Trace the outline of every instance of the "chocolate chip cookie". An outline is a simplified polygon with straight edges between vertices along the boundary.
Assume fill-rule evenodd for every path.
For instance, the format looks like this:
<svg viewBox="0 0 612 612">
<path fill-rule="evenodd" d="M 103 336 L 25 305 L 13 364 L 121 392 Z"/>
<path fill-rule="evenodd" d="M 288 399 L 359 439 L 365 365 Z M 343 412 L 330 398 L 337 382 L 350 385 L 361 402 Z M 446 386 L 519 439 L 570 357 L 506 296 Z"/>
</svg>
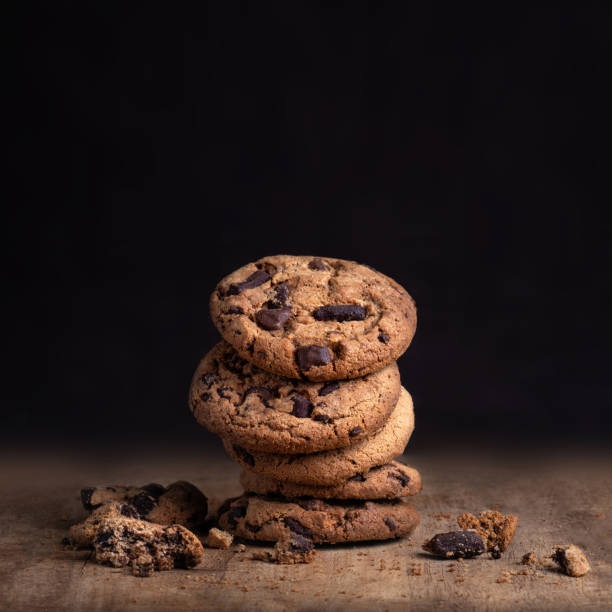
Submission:
<svg viewBox="0 0 612 612">
<path fill-rule="evenodd" d="M 94 540 L 96 562 L 109 564 L 115 567 L 122 567 L 136 562 L 132 568 L 137 575 L 150 575 L 147 566 L 153 565 L 156 570 L 168 570 L 177 567 L 190 569 L 199 564 L 204 552 L 202 545 L 196 536 L 183 526 L 173 525 L 165 527 L 137 519 L 125 517 L 105 518 L 99 524 Z"/>
<path fill-rule="evenodd" d="M 340 259 L 303 256 L 276 255 L 246 265 L 225 277 L 217 286 L 211 297 L 210 307 L 213 320 L 224 339 L 244 358 L 265 370 L 287 377 L 321 381 L 354 378 L 379 370 L 398 358 L 409 346 L 416 329 L 416 309 L 413 299 L 400 285 L 388 277 L 364 265 Z"/>
<path fill-rule="evenodd" d="M 228 454 L 245 468 L 253 472 L 281 481 L 314 486 L 337 486 L 357 474 L 362 474 L 374 467 L 387 464 L 396 457 L 402 454 L 414 428 L 414 414 L 411 395 L 402 387 L 399 399 L 388 421 L 379 432 L 349 447 L 303 455 L 280 455 L 252 452 L 225 440 L 224 445 Z"/>
<path fill-rule="evenodd" d="M 421 477 L 418 471 L 399 462 L 394 461 L 389 464 L 373 468 L 363 474 L 358 474 L 336 486 L 312 486 L 295 484 L 285 481 L 278 481 L 242 468 L 240 481 L 246 492 L 264 495 L 278 495 L 286 497 L 313 497 L 319 499 L 391 499 L 414 495 L 420 492 L 422 487 Z"/>
<path fill-rule="evenodd" d="M 196 486 L 186 481 L 177 481 L 167 487 L 154 483 L 139 487 L 119 485 L 114 485 L 102 487 L 89 487 L 81 490 L 81 499 L 83 506 L 86 510 L 93 510 L 114 501 L 122 501 L 134 507 L 138 514 L 137 518 L 164 525 L 179 524 L 187 527 L 194 528 L 204 522 L 207 512 L 207 499 Z"/>
<path fill-rule="evenodd" d="M 93 510 L 91 514 L 82 522 L 71 526 L 68 533 L 68 539 L 71 545 L 77 548 L 89 548 L 93 546 L 93 542 L 98 528 L 103 519 L 121 517 L 140 518 L 140 517 L 135 507 L 126 503 L 114 501 L 102 505 Z"/>
<path fill-rule="evenodd" d="M 338 502 L 330 503 L 316 499 L 291 499 L 252 495 L 243 496 L 225 501 L 219 512 L 219 523 L 221 527 L 243 538 L 262 541 L 278 541 L 289 538 L 292 532 L 317 543 L 333 543 L 391 539 L 410 534 L 418 524 L 418 514 L 412 505 L 403 500 Z"/>
<path fill-rule="evenodd" d="M 397 402 L 400 391 L 400 376 L 395 362 L 376 372 L 356 379 L 323 383 L 300 381 L 268 373 L 240 357 L 228 343 L 220 342 L 204 357 L 196 370 L 191 386 L 189 404 L 198 422 L 232 443 L 250 450 L 270 453 L 293 454 L 310 453 L 353 445 L 380 429 L 387 420 Z"/>
</svg>

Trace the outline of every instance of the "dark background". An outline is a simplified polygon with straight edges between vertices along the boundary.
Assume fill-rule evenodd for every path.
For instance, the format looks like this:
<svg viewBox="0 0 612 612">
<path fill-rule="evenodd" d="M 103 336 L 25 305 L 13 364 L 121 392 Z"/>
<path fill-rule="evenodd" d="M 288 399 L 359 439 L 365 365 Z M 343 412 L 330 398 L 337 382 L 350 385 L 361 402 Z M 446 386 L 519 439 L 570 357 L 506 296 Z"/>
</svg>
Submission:
<svg viewBox="0 0 612 612">
<path fill-rule="evenodd" d="M 5 220 L 5 244 L 10 248 L 8 350 L 14 368 L 3 403 L 3 434 L 14 441 L 52 440 L 57 444 L 157 440 L 215 442 L 189 415 L 185 396 L 196 362 L 219 338 L 208 316 L 208 296 L 221 277 L 247 262 L 274 253 L 315 254 L 363 261 L 395 278 L 413 295 L 420 310 L 415 342 L 399 362 L 404 384 L 414 395 L 417 414 L 416 448 L 454 441 L 603 441 L 609 436 L 611 419 L 609 277 L 609 192 L 601 177 L 608 143 L 601 130 L 608 111 L 609 29 L 600 4 L 570 9 L 551 7 L 468 9 L 464 6 L 408 8 L 410 3 L 216 3 L 199 13 L 171 3 L 158 10 L 152 3 L 73 3 L 21 5 L 7 19 L 12 69 L 7 94 L 15 105 L 6 118 L 15 131 L 8 175 L 17 184 Z"/>
</svg>

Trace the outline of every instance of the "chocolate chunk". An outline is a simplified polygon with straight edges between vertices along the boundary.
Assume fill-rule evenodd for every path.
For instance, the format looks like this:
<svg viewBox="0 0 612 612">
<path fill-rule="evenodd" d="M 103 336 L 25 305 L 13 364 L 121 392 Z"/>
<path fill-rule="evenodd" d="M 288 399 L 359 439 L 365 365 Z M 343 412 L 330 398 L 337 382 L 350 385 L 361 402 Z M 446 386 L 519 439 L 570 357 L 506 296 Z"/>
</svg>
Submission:
<svg viewBox="0 0 612 612">
<path fill-rule="evenodd" d="M 127 517 L 138 519 L 140 519 L 140 515 L 134 506 L 129 504 L 121 504 L 120 509 L 120 514 Z"/>
<path fill-rule="evenodd" d="M 246 515 L 247 505 L 240 505 L 238 506 L 233 506 L 229 511 L 227 517 L 228 521 L 234 527 L 238 524 L 236 519 L 244 517 Z"/>
<path fill-rule="evenodd" d="M 388 478 L 396 479 L 400 482 L 402 486 L 405 486 L 410 482 L 410 478 L 404 474 L 400 472 L 396 472 L 398 473 L 390 473 L 388 474 Z"/>
<path fill-rule="evenodd" d="M 334 382 L 327 383 L 323 385 L 319 391 L 318 395 L 321 396 L 325 396 L 337 390 L 340 386 L 338 382 L 334 381 Z"/>
<path fill-rule="evenodd" d="M 263 309 L 258 311 L 255 316 L 257 324 L 262 328 L 266 330 L 277 330 L 282 329 L 291 316 L 291 310 L 285 306 L 281 308 L 273 309 Z"/>
<path fill-rule="evenodd" d="M 290 549 L 295 552 L 308 552 L 313 550 L 314 546 L 313 542 L 308 538 L 292 531 L 290 535 L 291 541 Z"/>
<path fill-rule="evenodd" d="M 359 435 L 361 432 L 362 434 L 362 428 L 358 426 L 349 431 L 349 436 L 352 437 Z"/>
<path fill-rule="evenodd" d="M 210 388 L 217 380 L 216 376 L 213 376 L 215 375 L 208 373 L 206 373 L 202 375 L 200 379 L 203 384 L 207 385 L 207 388 Z"/>
<path fill-rule="evenodd" d="M 227 310 L 226 314 L 235 315 L 244 314 L 244 312 L 242 308 L 238 306 L 232 306 Z"/>
<path fill-rule="evenodd" d="M 258 532 L 261 528 L 260 526 L 251 524 L 247 522 L 245 524 L 246 530 L 247 528 L 250 532 L 254 533 Z"/>
<path fill-rule="evenodd" d="M 299 418 L 305 418 L 309 417 L 311 413 L 313 408 L 311 403 L 309 399 L 299 394 L 295 394 L 292 398 L 293 402 L 293 408 L 291 414 Z"/>
<path fill-rule="evenodd" d="M 241 404 L 245 402 L 249 394 L 255 394 L 259 396 L 265 406 L 269 408 L 268 400 L 272 400 L 272 393 L 266 387 L 260 386 L 255 386 L 246 390 L 243 397 Z"/>
<path fill-rule="evenodd" d="M 392 517 L 387 517 L 383 519 L 383 521 L 388 528 L 392 531 L 396 531 L 397 525 L 395 521 Z"/>
<path fill-rule="evenodd" d="M 244 462 L 251 466 L 255 466 L 255 462 L 253 456 L 247 452 L 244 448 L 237 446 L 233 446 L 234 450 L 240 459 Z"/>
<path fill-rule="evenodd" d="M 378 340 L 384 343 L 387 343 L 389 339 L 389 337 L 386 333 L 382 332 L 381 332 L 378 337 Z"/>
<path fill-rule="evenodd" d="M 301 347 L 296 350 L 296 355 L 298 366 L 303 370 L 307 370 L 314 366 L 321 366 L 330 363 L 332 358 L 329 350 L 327 347 L 314 345 L 310 345 Z"/>
<path fill-rule="evenodd" d="M 316 309 L 313 314 L 314 318 L 319 321 L 330 321 L 334 320 L 339 322 L 350 321 L 364 320 L 366 315 L 365 309 L 360 305 L 332 305 L 322 306 Z"/>
<path fill-rule="evenodd" d="M 308 266 L 311 270 L 315 270 L 320 271 L 329 269 L 329 267 L 322 259 L 318 258 L 314 258 L 309 262 Z"/>
<path fill-rule="evenodd" d="M 142 517 L 146 516 L 156 505 L 155 500 L 151 496 L 144 492 L 143 492 L 127 500 L 137 510 L 138 514 Z"/>
<path fill-rule="evenodd" d="M 271 275 L 261 269 L 252 274 L 244 281 L 231 284 L 227 290 L 226 295 L 237 295 L 243 291 L 249 289 L 259 286 L 271 279 Z"/>
<path fill-rule="evenodd" d="M 231 387 L 224 386 L 217 389 L 217 393 L 220 398 L 227 399 L 231 399 L 231 395 L 228 394 L 229 391 L 231 391 Z"/>
<path fill-rule="evenodd" d="M 290 291 L 289 287 L 286 283 L 282 283 L 274 287 L 275 298 L 266 302 L 266 306 L 271 309 L 276 309 L 281 308 L 287 305 Z"/>
<path fill-rule="evenodd" d="M 333 419 L 327 415 L 325 414 L 318 414 L 314 416 L 314 420 L 317 421 L 321 422 L 325 424 L 333 423 Z"/>
<path fill-rule="evenodd" d="M 95 538 L 95 544 L 107 547 L 112 544 L 108 541 L 113 537 L 113 531 L 111 530 L 104 531 L 100 530 L 97 534 Z"/>
<path fill-rule="evenodd" d="M 285 517 L 284 520 L 285 525 L 289 528 L 291 532 L 301 535 L 308 538 L 312 538 L 312 534 L 310 530 L 294 519 L 289 517 Z"/>
<path fill-rule="evenodd" d="M 482 538 L 475 531 L 467 530 L 456 531 L 438 534 L 431 539 L 425 542 L 423 546 L 424 550 L 438 556 L 446 558 L 470 558 L 481 554 L 486 550 Z"/>
<path fill-rule="evenodd" d="M 212 397 L 211 393 L 207 392 L 203 392 L 205 393 L 200 394 L 200 399 L 203 401 L 209 401 Z"/>
<path fill-rule="evenodd" d="M 91 503 L 92 496 L 95 489 L 93 488 L 85 488 L 81 490 L 80 495 L 82 504 L 85 509 L 90 511 L 97 507 L 98 507 L 102 504 L 99 504 L 94 507 Z"/>
</svg>

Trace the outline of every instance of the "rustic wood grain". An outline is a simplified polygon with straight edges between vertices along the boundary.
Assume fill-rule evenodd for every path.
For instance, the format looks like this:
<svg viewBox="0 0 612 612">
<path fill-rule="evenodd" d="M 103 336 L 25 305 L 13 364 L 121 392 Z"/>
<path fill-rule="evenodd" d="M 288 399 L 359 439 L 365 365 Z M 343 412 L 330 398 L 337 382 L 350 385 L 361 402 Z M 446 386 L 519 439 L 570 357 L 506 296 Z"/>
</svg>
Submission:
<svg viewBox="0 0 612 612">
<path fill-rule="evenodd" d="M 457 610 L 603 610 L 612 608 L 611 528 L 610 523 L 612 492 L 609 456 L 577 449 L 553 455 L 536 451 L 472 452 L 432 449 L 430 453 L 404 458 L 423 472 L 424 492 L 413 500 L 421 515 L 421 524 L 412 538 L 392 542 L 320 548 L 313 565 L 279 566 L 249 559 L 257 545 L 247 545 L 247 552 L 207 550 L 203 563 L 193 571 L 160 572 L 147 579 L 134 578 L 127 570 L 98 566 L 87 551 L 66 551 L 60 542 L 68 526 L 84 515 L 78 500 L 78 489 L 89 484 L 167 482 L 180 478 L 194 481 L 217 505 L 224 497 L 240 493 L 237 467 L 217 451 L 156 447 L 141 451 L 122 449 L 84 453 L 5 451 L 2 457 L 0 545 L 0 608 L 14 610 L 320 610 L 430 610 L 435 608 Z M 516 536 L 502 559 L 481 558 L 460 562 L 433 559 L 421 551 L 421 542 L 435 533 L 455 528 L 454 517 L 462 511 L 478 511 L 492 506 L 521 516 Z M 527 575 L 511 574 L 526 569 L 518 563 L 524 552 L 534 551 L 539 559 L 550 553 L 553 544 L 574 543 L 587 551 L 593 570 L 581 579 L 567 577 L 550 566 L 527 571 Z"/>
</svg>

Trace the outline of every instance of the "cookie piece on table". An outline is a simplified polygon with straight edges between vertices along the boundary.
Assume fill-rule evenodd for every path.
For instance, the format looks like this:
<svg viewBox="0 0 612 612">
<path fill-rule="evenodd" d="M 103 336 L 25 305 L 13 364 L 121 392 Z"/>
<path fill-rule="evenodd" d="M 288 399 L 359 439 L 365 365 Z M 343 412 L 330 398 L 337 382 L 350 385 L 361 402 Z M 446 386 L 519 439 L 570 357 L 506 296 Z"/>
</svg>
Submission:
<svg viewBox="0 0 612 612">
<path fill-rule="evenodd" d="M 278 480 L 313 486 L 337 486 L 357 474 L 362 474 L 374 467 L 386 464 L 402 454 L 414 428 L 414 414 L 411 396 L 403 387 L 399 399 L 388 421 L 379 432 L 349 447 L 311 454 L 297 455 L 279 455 L 256 452 L 250 452 L 225 440 L 224 445 L 229 455 L 247 470 Z"/>
<path fill-rule="evenodd" d="M 505 515 L 499 512 L 491 510 L 484 510 L 477 516 L 467 513 L 463 513 L 457 517 L 457 523 L 463 530 L 472 529 L 476 530 L 485 543 L 488 551 L 505 551 L 513 537 L 518 523 L 518 515 L 510 514 Z"/>
<path fill-rule="evenodd" d="M 228 549 L 231 545 L 233 540 L 233 536 L 229 533 L 213 527 L 209 530 L 208 535 L 206 541 L 206 546 L 210 548 L 223 549 Z"/>
<path fill-rule="evenodd" d="M 149 555 L 155 570 L 168 570 L 176 567 L 190 569 L 199 564 L 203 556 L 203 548 L 198 538 L 186 528 L 180 525 L 163 526 L 137 519 L 121 517 L 103 519 L 99 525 L 94 539 L 95 555 L 96 561 L 118 567 L 130 565 L 134 561 L 140 566 L 145 560 L 137 560 L 144 555 Z"/>
<path fill-rule="evenodd" d="M 335 486 L 313 486 L 296 484 L 285 481 L 278 481 L 266 476 L 260 475 L 243 468 L 240 475 L 240 481 L 245 491 L 262 495 L 277 495 L 287 497 L 312 497 L 320 499 L 391 499 L 414 495 L 420 492 L 422 488 L 422 480 L 418 471 L 397 461 L 379 467 L 375 467 L 362 474 L 358 474 Z"/>
<path fill-rule="evenodd" d="M 189 405 L 198 422 L 223 438 L 250 450 L 270 453 L 293 454 L 310 453 L 349 446 L 377 431 L 384 425 L 396 404 L 400 393 L 400 375 L 395 362 L 379 371 L 357 379 L 324 383 L 314 383 L 281 377 L 264 371 L 240 357 L 230 345 L 222 341 L 204 357 L 195 372 L 190 389 Z"/>
<path fill-rule="evenodd" d="M 312 540 L 294 532 L 291 532 L 276 543 L 272 552 L 264 552 L 256 551 L 252 556 L 253 559 L 284 564 L 310 563 L 315 560 L 316 552 Z"/>
<path fill-rule="evenodd" d="M 117 485 L 101 487 L 89 487 L 81 490 L 81 500 L 85 510 L 92 510 L 112 501 L 122 501 L 132 506 L 138 511 L 138 518 L 163 525 L 180 524 L 189 528 L 194 528 L 204 522 L 208 509 L 206 496 L 194 485 L 185 481 L 177 481 L 167 487 L 154 483 L 140 487 Z"/>
<path fill-rule="evenodd" d="M 225 277 L 217 286 L 211 297 L 210 306 L 212 319 L 222 336 L 245 359 L 268 371 L 291 378 L 306 378 L 313 381 L 335 380 L 358 377 L 381 369 L 399 357 L 409 346 L 416 329 L 416 309 L 413 299 L 397 282 L 367 266 L 346 260 L 308 256 L 278 255 L 264 258 L 246 265 Z"/>
<path fill-rule="evenodd" d="M 470 558 L 482 554 L 485 550 L 485 545 L 480 535 L 475 530 L 469 529 L 468 530 L 456 531 L 437 534 L 425 542 L 422 547 L 425 551 L 442 558 Z"/>
<path fill-rule="evenodd" d="M 71 545 L 77 548 L 92 548 L 94 537 L 101 521 L 107 518 L 125 517 L 134 518 L 141 518 L 135 507 L 129 504 L 121 502 L 113 501 L 102 505 L 96 508 L 84 521 L 69 528 L 68 539 Z"/>
<path fill-rule="evenodd" d="M 590 564 L 585 554 L 581 549 L 574 545 L 556 545 L 553 549 L 553 553 L 551 557 L 567 575 L 574 577 L 580 577 L 586 574 L 590 569 Z"/>
<path fill-rule="evenodd" d="M 316 543 L 334 543 L 394 539 L 411 533 L 418 523 L 418 514 L 411 504 L 403 500 L 375 501 L 326 501 L 314 499 L 297 499 L 245 494 L 237 498 L 227 500 L 219 510 L 219 525 L 224 529 L 246 539 L 274 542 L 287 539 L 293 532 Z"/>
</svg>

